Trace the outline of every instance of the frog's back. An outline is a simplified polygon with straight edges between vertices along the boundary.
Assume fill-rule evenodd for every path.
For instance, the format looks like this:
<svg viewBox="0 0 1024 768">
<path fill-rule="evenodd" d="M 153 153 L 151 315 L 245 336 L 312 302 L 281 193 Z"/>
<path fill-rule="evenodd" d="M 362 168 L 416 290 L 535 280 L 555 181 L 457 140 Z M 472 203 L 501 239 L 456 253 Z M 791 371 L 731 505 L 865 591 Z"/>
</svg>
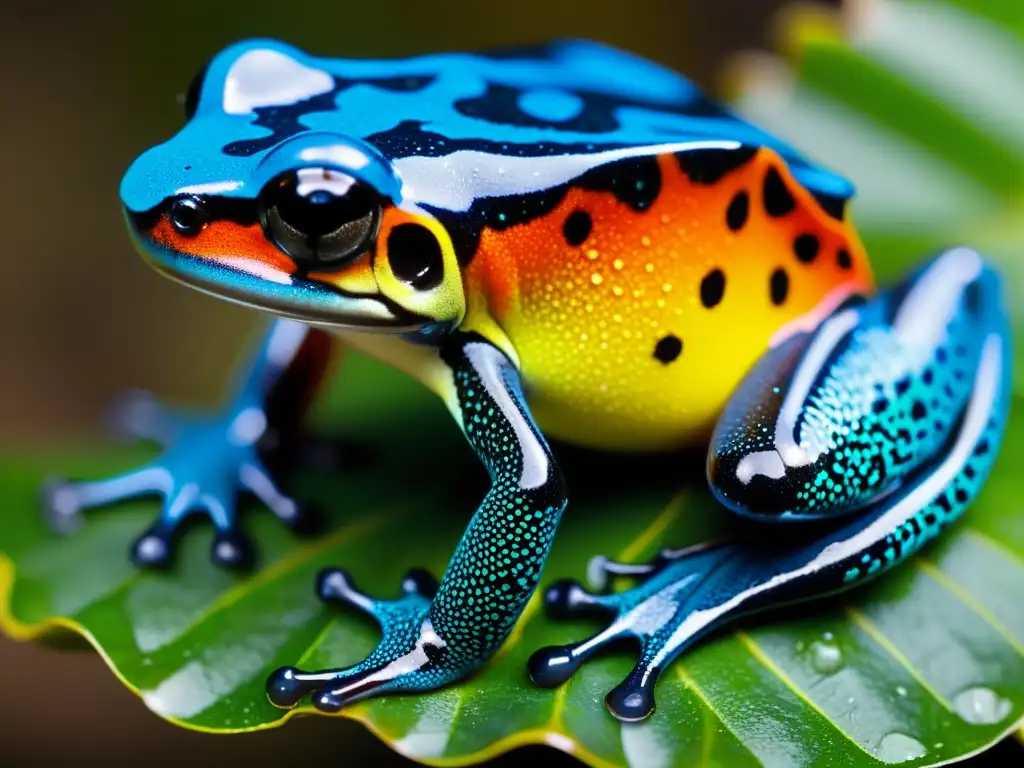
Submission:
<svg viewBox="0 0 1024 768">
<path fill-rule="evenodd" d="M 466 327 L 507 337 L 520 361 L 537 421 L 552 436 L 596 445 L 641 448 L 679 444 L 706 434 L 733 387 L 769 345 L 802 323 L 813 323 L 844 298 L 873 287 L 866 257 L 844 213 L 853 189 L 847 180 L 806 160 L 796 150 L 709 100 L 689 81 L 669 69 L 606 46 L 575 40 L 501 52 L 432 54 L 394 61 L 317 58 L 275 41 L 254 40 L 228 48 L 212 61 L 197 101 L 196 116 L 173 140 L 194 162 L 181 171 L 160 165 L 162 188 L 214 183 L 223 196 L 255 195 L 293 138 L 325 134 L 355 142 L 357 158 L 381 168 L 348 167 L 393 199 L 396 206 L 428 213 L 445 225 L 463 269 L 468 308 Z M 135 210 L 158 203 L 144 182 L 121 191 Z M 144 156 L 133 179 L 147 179 Z"/>
</svg>

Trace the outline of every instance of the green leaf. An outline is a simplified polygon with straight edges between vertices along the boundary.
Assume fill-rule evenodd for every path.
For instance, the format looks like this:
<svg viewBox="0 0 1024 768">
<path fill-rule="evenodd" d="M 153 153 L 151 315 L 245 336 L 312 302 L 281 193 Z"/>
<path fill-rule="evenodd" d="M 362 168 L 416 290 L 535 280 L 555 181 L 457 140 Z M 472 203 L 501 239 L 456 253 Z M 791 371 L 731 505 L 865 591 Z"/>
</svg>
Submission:
<svg viewBox="0 0 1024 768">
<path fill-rule="evenodd" d="M 585 667 L 565 686 L 552 692 L 529 685 L 524 664 L 534 648 L 576 640 L 597 627 L 583 622 L 553 623 L 533 604 L 496 660 L 465 683 L 429 695 L 384 697 L 343 710 L 407 756 L 439 766 L 474 763 L 521 744 L 547 743 L 596 766 L 936 764 L 982 749 L 1015 727 L 1024 715 L 1024 518 L 1017 508 L 1024 489 L 1024 425 L 1018 396 L 1001 456 L 980 498 L 957 527 L 908 565 L 846 596 L 740 624 L 684 654 L 663 677 L 655 717 L 641 725 L 620 725 L 603 709 L 603 696 L 632 666 L 628 653 L 607 656 Z M 111 445 L 53 446 L 0 461 L 0 499 L 5 515 L 0 552 L 0 626 L 13 638 L 32 639 L 62 627 L 83 634 L 152 711 L 187 728 L 236 733 L 281 725 L 290 716 L 270 706 L 264 695 L 265 676 L 278 665 L 341 666 L 360 660 L 375 644 L 378 630 L 362 615 L 320 605 L 313 594 L 313 576 L 322 566 L 344 564 L 368 592 L 396 595 L 403 571 L 421 564 L 440 574 L 486 484 L 486 476 L 439 402 L 406 378 L 366 358 L 353 355 L 314 413 L 318 431 L 366 440 L 377 453 L 368 469 L 328 475 L 308 471 L 295 478 L 296 495 L 318 501 L 328 511 L 332 529 L 320 539 L 297 540 L 263 510 L 246 517 L 260 550 L 259 570 L 249 578 L 226 574 L 209 563 L 210 526 L 188 530 L 174 568 L 166 574 L 140 573 L 127 560 L 130 543 L 154 519 L 156 504 L 137 501 L 94 512 L 78 535 L 61 539 L 48 532 L 38 516 L 38 484 L 47 473 L 93 478 L 133 467 L 150 453 Z M 800 15 L 790 21 L 795 70 L 776 59 L 740 70 L 733 100 L 742 111 L 827 164 L 849 173 L 862 191 L 853 212 L 884 281 L 931 251 L 957 240 L 981 247 L 1004 267 L 1015 307 L 1024 307 L 1024 270 L 1015 259 L 1024 243 L 1024 142 L 1018 105 L 991 96 L 1020 80 L 1000 62 L 1024 58 L 1024 18 L 1015 2 L 861 4 L 860 29 L 848 47 L 831 17 Z M 701 454 L 653 458 L 604 456 L 556 445 L 572 491 L 572 499 L 544 578 L 581 577 L 592 554 L 643 562 L 664 546 L 681 546 L 714 537 L 727 522 L 700 483 Z M 922 49 L 944 32 L 987 57 L 957 56 L 959 67 L 989 66 L 990 91 L 967 93 L 937 70 L 943 60 Z M 1016 309 L 1014 326 L 1024 330 L 1024 310 Z"/>
</svg>

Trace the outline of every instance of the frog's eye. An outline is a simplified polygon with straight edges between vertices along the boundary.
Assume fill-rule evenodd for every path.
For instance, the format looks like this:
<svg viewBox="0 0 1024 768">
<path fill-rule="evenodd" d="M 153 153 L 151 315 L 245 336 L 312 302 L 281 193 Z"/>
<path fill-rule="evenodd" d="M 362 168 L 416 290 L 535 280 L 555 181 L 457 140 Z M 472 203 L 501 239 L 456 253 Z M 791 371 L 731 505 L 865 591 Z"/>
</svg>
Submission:
<svg viewBox="0 0 1024 768">
<path fill-rule="evenodd" d="M 312 168 L 285 173 L 270 182 L 261 194 L 261 220 L 267 236 L 282 250 L 302 266 L 320 270 L 340 267 L 367 250 L 377 235 L 381 216 L 381 206 L 378 194 L 367 185 L 337 171 L 320 168 Z"/>
</svg>

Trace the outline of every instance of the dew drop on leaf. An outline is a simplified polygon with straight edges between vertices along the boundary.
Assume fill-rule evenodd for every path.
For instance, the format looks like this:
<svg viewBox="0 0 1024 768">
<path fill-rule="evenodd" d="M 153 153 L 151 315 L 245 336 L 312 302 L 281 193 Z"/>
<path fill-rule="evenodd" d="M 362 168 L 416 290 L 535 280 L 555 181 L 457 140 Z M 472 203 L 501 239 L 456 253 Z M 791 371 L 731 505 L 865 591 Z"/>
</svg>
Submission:
<svg viewBox="0 0 1024 768">
<path fill-rule="evenodd" d="M 1013 708 L 1011 702 L 990 689 L 983 687 L 973 687 L 961 691 L 954 699 L 954 707 L 958 715 L 967 723 L 981 725 L 989 725 L 998 723 L 1007 717 Z"/>
<path fill-rule="evenodd" d="M 810 645 L 811 661 L 814 670 L 824 675 L 830 675 L 835 673 L 843 667 L 844 661 L 840 648 L 833 642 L 830 633 L 825 635 L 825 640 L 815 641 Z"/>
<path fill-rule="evenodd" d="M 898 763 L 920 758 L 928 752 L 922 743 L 912 737 L 898 732 L 894 732 L 884 736 L 879 745 L 878 752 L 878 757 L 886 763 Z"/>
</svg>

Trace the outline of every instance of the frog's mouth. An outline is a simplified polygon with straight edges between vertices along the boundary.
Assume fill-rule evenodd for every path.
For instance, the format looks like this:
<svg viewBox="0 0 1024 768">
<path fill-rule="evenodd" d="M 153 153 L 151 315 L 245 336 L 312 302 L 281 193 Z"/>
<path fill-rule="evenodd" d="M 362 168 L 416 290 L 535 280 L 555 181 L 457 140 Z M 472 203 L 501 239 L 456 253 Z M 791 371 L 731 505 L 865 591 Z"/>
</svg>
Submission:
<svg viewBox="0 0 1024 768">
<path fill-rule="evenodd" d="M 201 234 L 186 237 L 176 232 L 162 212 L 155 211 L 138 214 L 126 209 L 125 216 L 134 246 L 157 271 L 187 286 L 230 302 L 262 310 L 278 316 L 340 330 L 376 331 L 390 333 L 414 332 L 423 329 L 431 320 L 416 315 L 390 301 L 376 290 L 368 253 L 351 265 L 347 275 L 332 275 L 329 283 L 323 276 L 304 273 L 294 261 L 267 242 L 259 224 L 222 219 L 208 223 Z"/>
</svg>

